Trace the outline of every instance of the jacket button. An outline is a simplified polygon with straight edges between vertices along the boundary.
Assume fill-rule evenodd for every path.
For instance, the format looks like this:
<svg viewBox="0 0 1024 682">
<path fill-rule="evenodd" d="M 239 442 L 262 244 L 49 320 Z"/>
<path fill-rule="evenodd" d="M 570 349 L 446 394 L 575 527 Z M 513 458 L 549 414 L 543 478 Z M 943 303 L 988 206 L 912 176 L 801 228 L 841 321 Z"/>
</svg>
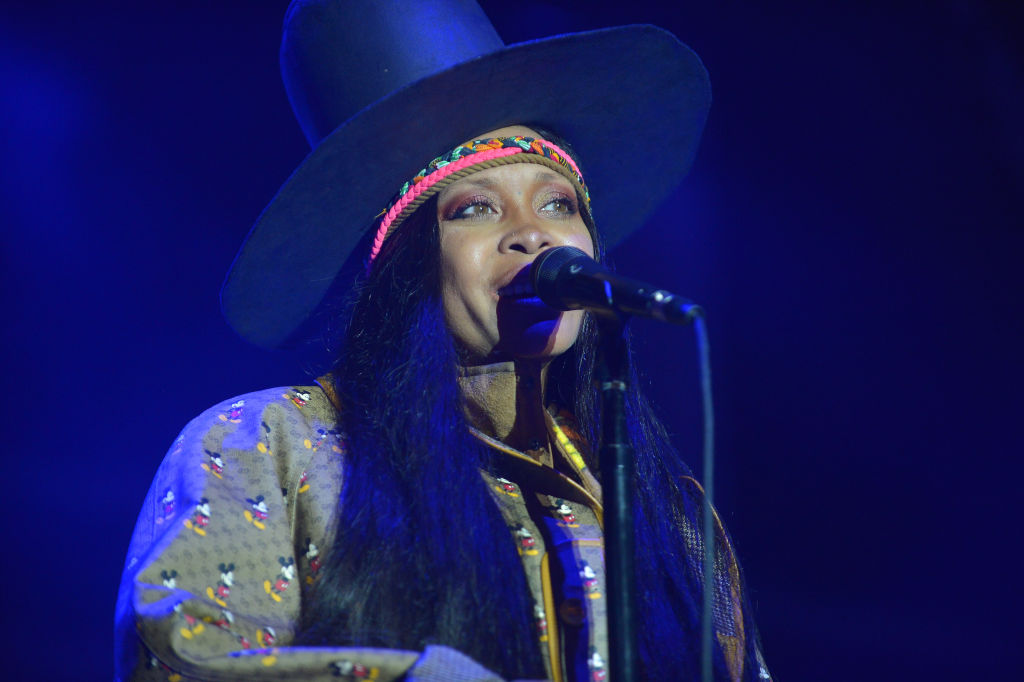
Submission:
<svg viewBox="0 0 1024 682">
<path fill-rule="evenodd" d="M 585 611 L 582 601 L 578 599 L 571 598 L 563 600 L 558 608 L 559 619 L 566 624 L 574 626 L 580 626 L 585 620 Z"/>
</svg>

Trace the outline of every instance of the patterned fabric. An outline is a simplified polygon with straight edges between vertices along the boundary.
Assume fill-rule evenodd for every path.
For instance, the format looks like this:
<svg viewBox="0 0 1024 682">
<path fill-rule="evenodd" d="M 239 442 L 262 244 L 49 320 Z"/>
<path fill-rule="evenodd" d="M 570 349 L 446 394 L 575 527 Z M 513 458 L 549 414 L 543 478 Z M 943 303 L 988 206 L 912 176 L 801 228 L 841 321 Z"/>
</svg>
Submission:
<svg viewBox="0 0 1024 682">
<path fill-rule="evenodd" d="M 550 141 L 522 136 L 479 139 L 465 143 L 445 154 L 436 158 L 403 185 L 384 211 L 369 256 L 370 264 L 377 257 L 385 239 L 426 200 L 452 182 L 480 169 L 481 164 L 492 165 L 523 162 L 543 164 L 557 171 L 571 181 L 582 200 L 581 210 L 589 216 L 590 206 L 589 192 L 577 165 L 560 147 Z"/>
<path fill-rule="evenodd" d="M 497 679 L 456 651 L 431 646 L 424 652 L 375 649 L 291 647 L 303 599 L 318 578 L 333 536 L 331 532 L 343 475 L 339 462 L 345 451 L 345 434 L 339 430 L 334 406 L 319 385 L 273 389 L 243 396 L 212 408 L 187 425 L 160 466 L 138 519 L 126 561 L 116 611 L 118 679 L 157 680 L 245 679 L 370 680 L 447 680 L 457 670 L 462 679 Z M 500 452 L 496 475 L 483 474 L 517 547 L 535 604 L 536 631 L 551 680 L 604 680 L 608 656 L 600 490 L 592 474 L 575 466 L 579 455 L 561 445 L 554 454 L 554 466 L 546 466 L 478 432 L 474 434 Z M 737 663 L 743 661 L 743 635 L 736 637 L 736 623 L 740 623 L 738 581 L 731 549 L 722 542 L 716 600 L 716 631 L 727 651 L 733 645 Z M 554 441 L 576 439 L 568 415 L 558 414 L 547 421 Z M 682 529 L 699 557 L 700 539 L 693 527 Z"/>
</svg>

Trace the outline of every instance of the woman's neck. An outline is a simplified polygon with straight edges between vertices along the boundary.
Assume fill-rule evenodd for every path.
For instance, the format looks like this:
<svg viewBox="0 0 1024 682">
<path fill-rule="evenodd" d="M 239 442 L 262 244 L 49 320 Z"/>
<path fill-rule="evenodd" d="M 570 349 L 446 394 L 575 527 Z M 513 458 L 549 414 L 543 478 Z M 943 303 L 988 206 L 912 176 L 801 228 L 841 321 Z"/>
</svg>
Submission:
<svg viewBox="0 0 1024 682">
<path fill-rule="evenodd" d="M 459 383 L 466 401 L 467 418 L 470 424 L 485 434 L 499 440 L 509 446 L 549 463 L 550 453 L 543 399 L 548 363 L 525 360 L 514 360 L 492 364 L 463 367 L 459 377 Z"/>
</svg>

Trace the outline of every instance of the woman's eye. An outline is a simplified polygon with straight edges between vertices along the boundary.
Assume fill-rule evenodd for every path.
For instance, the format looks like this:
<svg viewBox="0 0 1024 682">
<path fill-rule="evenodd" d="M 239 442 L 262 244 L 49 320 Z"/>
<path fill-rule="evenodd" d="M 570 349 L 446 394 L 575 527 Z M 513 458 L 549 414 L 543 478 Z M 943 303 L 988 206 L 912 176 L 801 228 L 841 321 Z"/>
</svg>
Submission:
<svg viewBox="0 0 1024 682">
<path fill-rule="evenodd" d="M 483 200 L 473 200 L 473 201 L 460 205 L 450 214 L 448 219 L 464 219 L 473 218 L 496 213 L 497 212 L 490 202 Z"/>
<path fill-rule="evenodd" d="M 576 212 L 575 204 L 571 199 L 560 197 L 551 200 L 543 206 L 541 207 L 541 211 L 564 214 L 572 214 Z"/>
</svg>

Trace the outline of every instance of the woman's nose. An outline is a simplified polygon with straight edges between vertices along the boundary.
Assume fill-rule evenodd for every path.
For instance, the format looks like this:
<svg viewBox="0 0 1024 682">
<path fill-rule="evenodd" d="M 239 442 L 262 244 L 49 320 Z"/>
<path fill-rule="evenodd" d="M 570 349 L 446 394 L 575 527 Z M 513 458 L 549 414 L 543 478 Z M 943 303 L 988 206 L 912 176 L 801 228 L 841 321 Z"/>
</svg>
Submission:
<svg viewBox="0 0 1024 682">
<path fill-rule="evenodd" d="M 518 252 L 526 254 L 535 254 L 546 248 L 556 245 L 553 236 L 547 231 L 537 225 L 529 224 L 524 224 L 508 231 L 502 238 L 499 249 L 508 252 Z"/>
</svg>

